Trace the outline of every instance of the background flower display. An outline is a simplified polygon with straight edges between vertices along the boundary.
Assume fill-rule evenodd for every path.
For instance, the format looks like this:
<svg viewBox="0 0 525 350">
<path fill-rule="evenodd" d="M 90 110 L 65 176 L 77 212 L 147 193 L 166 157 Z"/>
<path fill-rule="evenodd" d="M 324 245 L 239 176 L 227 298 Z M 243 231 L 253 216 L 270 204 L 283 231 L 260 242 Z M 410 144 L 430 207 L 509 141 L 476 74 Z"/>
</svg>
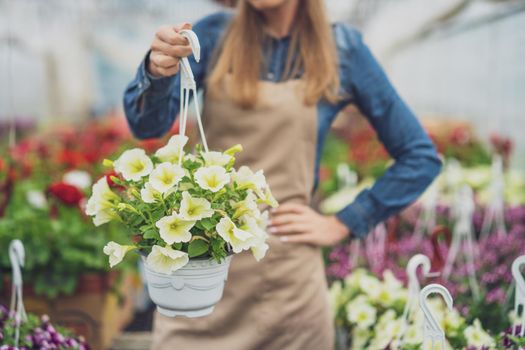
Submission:
<svg viewBox="0 0 525 350">
<path fill-rule="evenodd" d="M 20 328 L 18 347 L 15 347 L 16 341 L 16 320 L 13 314 L 4 306 L 0 304 L 0 349 L 5 350 L 62 349 L 67 349 L 88 350 L 89 346 L 82 337 L 77 337 L 73 335 L 71 331 L 61 327 L 57 327 L 50 323 L 50 318 L 46 315 L 39 317 L 33 314 L 27 314 L 27 321 L 21 323 Z"/>
<path fill-rule="evenodd" d="M 423 313 L 418 310 L 408 317 L 410 321 L 407 327 L 402 316 L 407 301 L 408 291 L 390 270 L 384 270 L 382 280 L 363 269 L 355 269 L 352 274 L 342 280 L 334 282 L 330 290 L 331 301 L 336 317 L 336 324 L 339 330 L 338 341 L 340 349 L 377 349 L 422 349 L 423 335 Z M 442 298 L 438 297 L 429 300 L 429 306 L 445 333 L 447 338 L 446 349 L 485 349 L 494 348 L 497 341 L 485 331 L 480 321 L 476 319 L 471 323 L 467 322 L 456 309 L 447 310 Z"/>
</svg>

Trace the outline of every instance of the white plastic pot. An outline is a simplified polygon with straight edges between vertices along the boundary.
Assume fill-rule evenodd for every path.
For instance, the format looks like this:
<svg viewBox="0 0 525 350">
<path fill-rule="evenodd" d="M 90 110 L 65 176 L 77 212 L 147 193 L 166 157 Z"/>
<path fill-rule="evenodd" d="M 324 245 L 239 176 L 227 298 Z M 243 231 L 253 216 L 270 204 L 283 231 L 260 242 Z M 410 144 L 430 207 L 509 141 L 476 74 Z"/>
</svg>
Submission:
<svg viewBox="0 0 525 350">
<path fill-rule="evenodd" d="M 214 260 L 190 260 L 188 264 L 170 275 L 156 272 L 150 269 L 144 258 L 145 271 L 149 294 L 153 302 L 157 305 L 157 309 L 161 314 L 169 317 L 184 316 L 191 318 L 205 316 L 211 314 L 215 306 L 222 297 L 225 283 L 227 279 L 230 262 L 232 257 L 228 256 L 222 263 L 218 263 Z"/>
</svg>

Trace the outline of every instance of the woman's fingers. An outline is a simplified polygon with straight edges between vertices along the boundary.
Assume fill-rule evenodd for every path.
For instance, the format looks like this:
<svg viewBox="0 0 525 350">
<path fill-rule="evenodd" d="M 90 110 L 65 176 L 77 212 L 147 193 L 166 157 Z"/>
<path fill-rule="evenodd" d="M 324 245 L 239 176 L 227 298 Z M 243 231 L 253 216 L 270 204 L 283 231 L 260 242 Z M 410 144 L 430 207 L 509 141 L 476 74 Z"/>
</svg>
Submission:
<svg viewBox="0 0 525 350">
<path fill-rule="evenodd" d="M 303 223 L 299 222 L 293 222 L 295 223 L 282 224 L 284 225 L 276 226 L 272 226 L 268 228 L 268 232 L 275 235 L 291 235 L 300 234 L 304 233 L 308 231 L 308 226 Z"/>
<path fill-rule="evenodd" d="M 177 58 L 178 57 L 185 57 L 191 54 L 193 49 L 188 45 L 172 45 L 165 42 L 157 38 L 155 38 L 151 46 L 152 51 L 156 51 L 164 54 L 165 55 Z"/>
<path fill-rule="evenodd" d="M 160 76 L 167 77 L 175 75 L 178 71 L 179 69 L 178 65 L 170 68 L 166 68 L 158 67 L 157 66 L 156 71 Z"/>
<path fill-rule="evenodd" d="M 282 214 L 274 214 L 271 216 L 270 223 L 269 221 L 270 226 L 278 226 L 295 222 L 301 221 L 302 216 L 297 214 L 291 214 L 286 213 Z"/>
<path fill-rule="evenodd" d="M 298 243 L 315 244 L 315 237 L 313 234 L 307 233 L 302 233 L 304 234 L 300 234 L 285 236 L 281 236 L 280 239 L 282 242 L 291 243 Z"/>
<path fill-rule="evenodd" d="M 173 57 L 165 55 L 159 52 L 153 51 L 152 51 L 150 55 L 150 60 L 156 67 L 168 69 L 174 67 L 178 66 L 179 60 L 178 58 Z"/>
<path fill-rule="evenodd" d="M 298 214 L 302 214 L 306 213 L 309 209 L 309 207 L 303 205 L 291 203 L 287 203 L 281 205 L 276 209 L 272 212 L 272 215 L 278 215 L 288 213 Z"/>
</svg>

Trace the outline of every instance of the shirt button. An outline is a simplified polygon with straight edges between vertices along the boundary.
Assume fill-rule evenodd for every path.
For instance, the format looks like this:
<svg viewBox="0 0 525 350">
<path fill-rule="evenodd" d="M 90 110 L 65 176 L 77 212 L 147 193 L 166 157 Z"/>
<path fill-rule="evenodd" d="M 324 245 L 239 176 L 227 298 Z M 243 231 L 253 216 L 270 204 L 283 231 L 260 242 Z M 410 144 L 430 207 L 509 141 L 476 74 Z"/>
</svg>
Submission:
<svg viewBox="0 0 525 350">
<path fill-rule="evenodd" d="M 139 89 L 142 89 L 143 85 L 142 83 L 139 83 L 138 86 Z"/>
<path fill-rule="evenodd" d="M 267 75 L 267 77 L 269 80 L 273 80 L 275 76 L 272 72 L 269 72 Z"/>
</svg>

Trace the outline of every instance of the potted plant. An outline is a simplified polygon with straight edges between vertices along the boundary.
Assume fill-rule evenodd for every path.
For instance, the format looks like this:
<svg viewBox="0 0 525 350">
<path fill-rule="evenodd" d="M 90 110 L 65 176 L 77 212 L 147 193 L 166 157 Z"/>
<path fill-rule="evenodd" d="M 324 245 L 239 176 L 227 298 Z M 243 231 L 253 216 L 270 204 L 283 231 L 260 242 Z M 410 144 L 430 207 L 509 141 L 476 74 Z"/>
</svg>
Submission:
<svg viewBox="0 0 525 350">
<path fill-rule="evenodd" d="M 135 250 L 141 254 L 145 263 L 148 287 L 152 299 L 157 305 L 160 313 L 169 316 L 183 315 L 194 318 L 212 313 L 215 304 L 221 299 L 232 255 L 249 249 L 257 260 L 263 258 L 268 248 L 266 229 L 268 215 L 267 211 L 261 212 L 259 205 L 276 207 L 277 203 L 273 197 L 262 170 L 255 172 L 245 166 L 234 169 L 235 154 L 243 150 L 239 144 L 223 152 L 203 151 L 198 144 L 194 155 L 183 150 L 189 138 L 183 135 L 174 135 L 167 144 L 150 156 L 142 149 L 136 148 L 124 151 L 116 161 L 105 160 L 105 165 L 112 166 L 117 176 L 111 176 L 111 180 L 119 189 L 112 190 L 104 177 L 94 184 L 93 193 L 87 204 L 86 212 L 97 226 L 114 221 L 120 222 L 135 239 L 135 245 L 121 245 L 113 241 L 104 246 L 104 253 L 108 255 L 111 268 L 121 262 L 128 251 Z"/>
</svg>

